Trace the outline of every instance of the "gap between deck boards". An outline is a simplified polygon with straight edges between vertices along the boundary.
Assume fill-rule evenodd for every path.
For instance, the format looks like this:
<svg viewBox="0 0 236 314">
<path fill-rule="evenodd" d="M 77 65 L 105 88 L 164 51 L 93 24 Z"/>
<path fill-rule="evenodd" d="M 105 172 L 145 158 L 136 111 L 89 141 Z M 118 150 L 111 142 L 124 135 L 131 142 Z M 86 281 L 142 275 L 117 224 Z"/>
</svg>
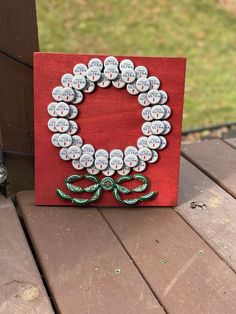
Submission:
<svg viewBox="0 0 236 314">
<path fill-rule="evenodd" d="M 145 277 L 145 276 L 142 271 L 137 264 L 134 259 L 125 246 L 121 239 L 117 233 L 111 225 L 108 220 L 103 214 L 101 210 L 102 210 L 102 208 L 96 207 L 96 208 L 108 226 L 109 227 L 116 238 L 118 242 L 119 242 L 123 249 L 130 259 L 134 265 L 136 269 L 149 288 L 153 295 L 161 306 L 166 314 L 168 314 L 168 312 L 166 308 L 161 301 L 149 282 Z"/>
<path fill-rule="evenodd" d="M 203 168 L 198 160 L 194 160 L 191 156 L 188 155 L 188 153 L 185 153 L 183 148 L 181 148 L 181 156 L 183 157 L 188 161 L 194 166 L 198 169 L 209 178 L 217 185 L 221 187 L 225 192 L 229 194 L 234 198 L 236 199 L 235 192 L 229 188 L 230 187 L 224 184 L 213 175 L 215 174 L 210 173 L 208 170 Z M 233 148 L 231 149 L 235 150 L 235 147 L 229 143 L 224 141 L 220 139 L 219 141 L 221 142 L 228 147 Z M 211 141 L 207 141 L 210 143 L 218 140 L 209 140 Z M 183 145 L 186 147 L 189 145 L 191 146 L 191 144 L 185 144 Z M 194 145 L 197 144 L 196 142 Z"/>
<path fill-rule="evenodd" d="M 211 244 L 206 240 L 204 238 L 200 233 L 199 231 L 195 230 L 193 226 L 192 227 L 191 223 L 186 220 L 187 219 L 183 217 L 175 207 L 172 207 L 172 208 L 185 223 L 198 235 L 205 244 L 209 246 L 212 251 L 214 251 L 214 252 L 227 266 L 228 267 L 236 274 L 236 272 L 233 267 L 231 267 L 227 261 L 220 255 L 212 245 L 213 244 Z"/>
<path fill-rule="evenodd" d="M 57 307 L 56 302 L 54 302 L 54 299 L 53 294 L 51 290 L 48 285 L 47 280 L 42 270 L 39 259 L 38 259 L 30 236 L 27 228 L 24 221 L 21 211 L 16 202 L 14 202 L 14 205 L 17 211 L 20 223 L 21 223 L 22 228 L 25 235 L 26 240 L 30 249 L 39 273 L 49 299 L 50 303 L 55 314 L 60 314 L 59 310 Z"/>
<path fill-rule="evenodd" d="M 121 238 L 115 230 L 112 225 L 102 212 L 103 208 L 96 207 L 96 208 L 113 233 L 116 238 L 134 265 L 138 272 L 146 283 L 149 288 L 153 294 L 154 296 L 167 314 L 169 313 L 167 309 L 157 294 L 154 290 L 151 284 L 145 276 L 144 272 L 142 270 L 138 265 L 138 264 L 135 260 L 132 255 L 126 247 Z M 194 228 L 191 224 L 191 223 L 186 220 L 178 211 L 175 207 L 168 207 L 170 208 L 183 220 L 185 224 L 189 226 L 193 233 L 197 234 L 197 235 L 217 256 L 224 264 L 232 270 L 235 275 L 235 271 L 227 262 L 215 249 L 207 240 L 205 240 L 203 236 L 196 230 Z"/>
</svg>

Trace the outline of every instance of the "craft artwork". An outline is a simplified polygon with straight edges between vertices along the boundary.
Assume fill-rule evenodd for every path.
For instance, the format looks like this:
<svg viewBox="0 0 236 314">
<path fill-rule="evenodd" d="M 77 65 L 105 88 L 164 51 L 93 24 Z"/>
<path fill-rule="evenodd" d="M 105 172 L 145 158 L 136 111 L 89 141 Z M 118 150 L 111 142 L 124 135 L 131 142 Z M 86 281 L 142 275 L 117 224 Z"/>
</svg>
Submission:
<svg viewBox="0 0 236 314">
<path fill-rule="evenodd" d="M 52 96 L 56 102 L 51 102 L 48 106 L 48 113 L 51 117 L 48 122 L 48 129 L 53 132 L 52 141 L 53 145 L 60 148 L 59 154 L 62 160 L 67 161 L 72 160 L 72 166 L 77 170 L 85 168 L 90 175 L 86 177 L 96 183 L 85 189 L 78 187 L 72 185 L 72 182 L 79 180 L 82 176 L 74 175 L 66 179 L 66 184 L 68 189 L 73 192 L 79 193 L 83 191 L 95 193 L 91 198 L 87 199 L 74 198 L 57 189 L 57 195 L 63 199 L 70 200 L 77 205 L 86 205 L 95 201 L 100 197 L 102 190 L 108 191 L 112 190 L 116 199 L 123 204 L 129 205 L 150 199 L 157 196 L 157 190 L 133 199 L 122 199 L 118 193 L 128 194 L 135 191 L 119 185 L 122 181 L 126 181 L 136 178 L 143 181 L 143 185 L 135 189 L 136 192 L 143 192 L 149 184 L 149 179 L 141 175 L 127 176 L 131 171 L 138 172 L 144 171 L 146 167 L 146 163 L 155 163 L 159 160 L 157 150 L 161 150 L 165 148 L 167 144 L 167 139 L 163 136 L 170 132 L 171 128 L 170 123 L 166 120 L 171 114 L 171 110 L 168 105 L 164 105 L 168 99 L 167 93 L 163 90 L 159 90 L 160 84 L 160 80 L 155 76 L 148 77 L 148 69 L 144 66 L 135 66 L 131 60 L 127 59 L 122 60 L 119 65 L 117 58 L 110 56 L 105 59 L 104 64 L 99 58 L 93 58 L 89 61 L 88 66 L 82 63 L 76 64 L 73 69 L 74 75 L 67 73 L 62 76 L 61 81 L 62 86 L 56 86 L 52 91 Z M 144 122 L 141 128 L 144 136 L 138 138 L 134 146 L 128 146 L 123 152 L 120 148 L 115 148 L 109 152 L 102 148 L 97 150 L 89 143 L 84 143 L 83 139 L 77 134 L 78 128 L 77 124 L 73 119 L 77 117 L 78 111 L 75 105 L 81 103 L 84 97 L 82 92 L 89 93 L 93 92 L 95 88 L 95 84 L 102 88 L 107 88 L 111 83 L 116 88 L 121 88 L 126 87 L 128 93 L 132 95 L 138 95 L 138 102 L 142 109 L 141 114 Z M 121 175 L 117 181 L 107 178 L 107 176 L 113 176 L 116 172 Z M 100 183 L 96 176 L 101 171 L 106 177 Z"/>
<path fill-rule="evenodd" d="M 137 63 L 131 58 L 124 58 L 120 60 L 113 56 L 106 56 L 103 60 L 98 57 L 90 57 L 87 62 L 74 63 L 70 70 L 62 74 L 59 81 L 54 81 L 54 86 L 48 92 L 48 104 L 44 109 L 48 115 L 47 127 L 51 134 L 51 145 L 58 150 L 58 157 L 62 163 L 70 164 L 70 175 L 64 178 L 65 188 L 57 186 L 54 191 L 60 200 L 79 206 L 83 206 L 95 203 L 101 199 L 104 193 L 111 193 L 118 204 L 127 205 L 150 202 L 158 198 L 158 188 L 153 189 L 151 178 L 144 174 L 147 168 L 154 171 L 162 157 L 162 152 L 169 149 L 168 137 L 172 132 L 172 125 L 168 118 L 175 119 L 174 114 L 168 100 L 168 92 L 161 88 L 162 82 L 158 75 L 158 68 L 155 73 L 150 73 L 147 66 Z M 92 142 L 86 142 L 81 133 L 79 111 L 85 107 L 87 95 L 91 93 L 95 94 L 97 89 L 109 90 L 111 88 L 118 90 L 125 90 L 132 97 L 136 97 L 136 104 L 141 116 L 140 131 L 136 136 L 136 140 L 124 148 L 117 146 L 114 142 L 114 146 L 109 150 Z M 131 187 L 126 186 L 129 182 L 134 182 Z M 83 181 L 87 181 L 87 186 L 84 186 Z"/>
</svg>

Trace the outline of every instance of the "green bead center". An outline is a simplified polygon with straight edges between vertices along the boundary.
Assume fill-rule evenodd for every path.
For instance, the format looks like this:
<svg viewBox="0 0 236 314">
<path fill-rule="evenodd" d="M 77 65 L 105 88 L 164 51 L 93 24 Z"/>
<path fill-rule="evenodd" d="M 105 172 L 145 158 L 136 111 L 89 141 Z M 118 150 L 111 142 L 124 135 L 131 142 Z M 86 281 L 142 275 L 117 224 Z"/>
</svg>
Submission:
<svg viewBox="0 0 236 314">
<path fill-rule="evenodd" d="M 108 191 L 113 190 L 114 186 L 114 182 L 115 183 L 113 179 L 109 177 L 104 177 L 106 178 L 103 178 L 101 182 L 101 186 L 103 190 Z"/>
</svg>

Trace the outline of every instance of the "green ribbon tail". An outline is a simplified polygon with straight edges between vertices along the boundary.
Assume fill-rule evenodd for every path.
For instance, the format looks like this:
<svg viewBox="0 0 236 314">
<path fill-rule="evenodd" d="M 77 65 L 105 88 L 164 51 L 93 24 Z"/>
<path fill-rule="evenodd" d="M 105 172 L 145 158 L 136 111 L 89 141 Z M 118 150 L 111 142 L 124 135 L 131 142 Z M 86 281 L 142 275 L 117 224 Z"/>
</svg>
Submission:
<svg viewBox="0 0 236 314">
<path fill-rule="evenodd" d="M 135 205 L 139 203 L 140 202 L 144 201 L 148 201 L 154 199 L 158 193 L 154 191 L 148 193 L 137 198 L 122 199 L 117 188 L 114 188 L 113 193 L 115 197 L 121 204 L 130 205 Z"/>
<path fill-rule="evenodd" d="M 56 190 L 56 194 L 61 198 L 65 200 L 69 200 L 74 204 L 78 206 L 85 206 L 89 204 L 94 202 L 100 198 L 102 190 L 99 186 L 91 198 L 73 198 L 65 193 L 59 189 Z"/>
<path fill-rule="evenodd" d="M 72 203 L 76 205 L 84 206 L 94 202 L 100 198 L 101 194 L 101 188 L 99 187 L 95 192 L 91 198 L 89 199 L 72 198 Z"/>
<path fill-rule="evenodd" d="M 154 199 L 158 194 L 156 191 L 153 191 L 149 193 L 141 196 L 139 197 L 140 201 L 146 201 Z"/>
<path fill-rule="evenodd" d="M 84 206 L 89 204 L 90 203 L 90 199 L 84 199 L 72 198 L 72 203 L 79 206 Z"/>
<path fill-rule="evenodd" d="M 56 193 L 59 197 L 64 199 L 67 200 L 72 200 L 71 196 L 65 193 L 61 190 L 60 189 L 56 189 Z"/>
</svg>

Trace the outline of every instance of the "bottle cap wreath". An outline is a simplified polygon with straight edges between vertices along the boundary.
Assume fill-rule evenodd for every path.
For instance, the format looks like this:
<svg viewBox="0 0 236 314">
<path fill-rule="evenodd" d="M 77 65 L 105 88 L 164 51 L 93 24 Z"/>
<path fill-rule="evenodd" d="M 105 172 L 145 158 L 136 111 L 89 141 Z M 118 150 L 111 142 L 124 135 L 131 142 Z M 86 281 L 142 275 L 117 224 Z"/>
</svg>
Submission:
<svg viewBox="0 0 236 314">
<path fill-rule="evenodd" d="M 171 114 L 171 110 L 168 105 L 164 105 L 168 99 L 168 95 L 164 90 L 160 90 L 160 80 L 155 76 L 148 77 L 148 69 L 143 65 L 135 67 L 133 60 L 125 59 L 120 62 L 114 56 L 109 56 L 103 62 L 97 58 L 91 58 L 87 65 L 80 63 L 75 65 L 73 69 L 74 75 L 66 73 L 62 76 L 61 81 L 62 86 L 56 86 L 52 91 L 53 102 L 48 105 L 48 113 L 51 117 L 48 122 L 48 129 L 54 133 L 51 140 L 53 145 L 60 148 L 59 155 L 62 160 L 72 162 L 72 166 L 77 170 L 85 168 L 90 175 L 86 177 L 93 180 L 96 184 L 86 191 L 95 192 L 95 197 L 88 199 L 84 199 L 72 198 L 57 188 L 57 192 L 58 196 L 71 201 L 75 204 L 80 205 L 85 205 L 94 202 L 100 195 L 102 189 L 108 190 L 113 186 L 114 194 L 117 200 L 124 204 L 135 204 L 141 201 L 149 200 L 157 195 L 157 192 L 152 192 L 143 196 L 133 199 L 128 199 L 122 200 L 118 192 L 128 194 L 133 190 L 121 188 L 119 182 L 133 178 L 143 181 L 143 186 L 140 191 L 144 191 L 149 184 L 148 179 L 144 176 L 140 175 L 126 176 L 131 172 L 143 172 L 146 168 L 146 163 L 154 163 L 158 161 L 158 151 L 163 149 L 167 146 L 167 141 L 165 137 L 171 130 L 171 124 L 166 120 Z M 90 143 L 84 143 L 83 139 L 77 134 L 78 130 L 78 125 L 73 119 L 77 117 L 78 113 L 76 105 L 81 103 L 84 98 L 84 93 L 90 93 L 94 91 L 96 85 L 102 88 L 106 88 L 111 84 L 116 88 L 122 88 L 126 87 L 128 93 L 132 95 L 138 95 L 137 100 L 143 120 L 143 125 L 140 127 L 144 136 L 138 138 L 136 143 L 132 146 L 126 147 L 124 151 L 115 147 L 109 152 L 103 148 L 97 149 Z M 72 185 L 71 182 L 76 181 L 83 177 L 75 175 L 68 178 L 66 182 L 67 187 L 70 191 L 80 193 L 81 189 Z M 105 178 L 99 183 L 95 178 L 100 171 L 106 176 L 110 177 L 117 173 L 124 176 L 115 181 L 111 179 Z"/>
<path fill-rule="evenodd" d="M 162 81 L 158 75 L 158 69 L 154 72 L 149 70 L 148 66 L 136 62 L 135 58 L 117 58 L 112 55 L 104 58 L 92 57 L 86 62 L 76 62 L 72 65 L 70 70 L 61 75 L 60 80 L 54 82 L 54 87 L 47 91 L 48 102 L 45 109 L 48 115 L 47 129 L 51 132 L 51 144 L 58 153 L 58 158 L 64 163 L 69 164 L 72 174 L 65 179 L 66 188 L 73 193 L 68 193 L 59 187 L 55 189 L 56 196 L 65 201 L 69 201 L 76 205 L 81 206 L 92 204 L 100 199 L 105 192 L 112 193 L 118 204 L 133 205 L 142 202 L 149 202 L 154 199 L 158 198 L 158 189 L 152 190 L 152 185 L 148 177 L 142 173 L 148 168 L 157 167 L 162 156 L 162 152 L 169 149 L 169 137 L 174 129 L 169 119 L 173 120 L 173 112 L 167 91 L 162 88 Z M 97 88 L 106 91 L 107 88 L 118 90 L 126 90 L 127 94 L 136 99 L 137 107 L 142 120 L 139 133 L 133 143 L 123 148 L 116 144 L 109 150 L 91 141 L 87 142 L 81 134 L 80 113 L 86 105 L 87 94 L 96 93 Z M 131 188 L 127 186 L 130 181 L 135 181 L 136 185 L 131 184 Z M 84 186 L 83 181 L 92 183 Z"/>
</svg>

